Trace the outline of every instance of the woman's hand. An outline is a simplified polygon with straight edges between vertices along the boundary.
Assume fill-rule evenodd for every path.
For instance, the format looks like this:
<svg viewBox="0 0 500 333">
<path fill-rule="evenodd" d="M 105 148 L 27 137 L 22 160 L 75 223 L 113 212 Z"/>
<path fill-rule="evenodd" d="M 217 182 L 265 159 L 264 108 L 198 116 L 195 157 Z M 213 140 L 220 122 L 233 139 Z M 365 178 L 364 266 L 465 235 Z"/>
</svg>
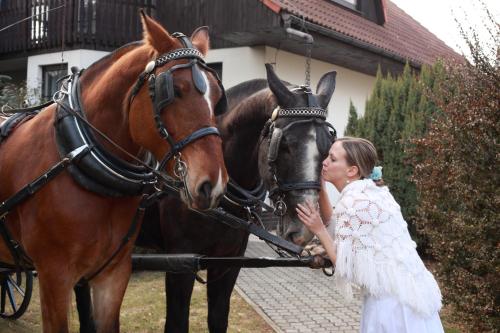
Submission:
<svg viewBox="0 0 500 333">
<path fill-rule="evenodd" d="M 298 203 L 296 210 L 299 218 L 302 222 L 313 234 L 317 235 L 326 229 L 321 218 L 317 207 L 307 200 L 304 205 Z"/>
</svg>

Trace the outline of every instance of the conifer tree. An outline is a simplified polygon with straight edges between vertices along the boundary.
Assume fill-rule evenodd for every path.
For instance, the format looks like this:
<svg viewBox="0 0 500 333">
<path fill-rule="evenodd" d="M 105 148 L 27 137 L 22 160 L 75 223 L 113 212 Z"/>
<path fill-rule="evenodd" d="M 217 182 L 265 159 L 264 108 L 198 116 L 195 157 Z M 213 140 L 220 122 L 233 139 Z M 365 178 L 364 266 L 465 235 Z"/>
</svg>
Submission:
<svg viewBox="0 0 500 333">
<path fill-rule="evenodd" d="M 352 100 L 350 100 L 349 113 L 348 122 L 344 132 L 346 136 L 355 136 L 357 135 L 356 131 L 358 124 L 358 117 L 356 109 L 352 102 Z"/>
</svg>

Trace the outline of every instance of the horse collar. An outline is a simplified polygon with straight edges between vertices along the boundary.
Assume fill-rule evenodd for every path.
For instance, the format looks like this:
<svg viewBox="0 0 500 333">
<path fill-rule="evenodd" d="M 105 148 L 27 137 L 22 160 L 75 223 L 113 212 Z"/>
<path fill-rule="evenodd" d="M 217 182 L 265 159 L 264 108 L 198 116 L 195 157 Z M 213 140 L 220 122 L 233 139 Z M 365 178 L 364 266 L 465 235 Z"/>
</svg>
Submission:
<svg viewBox="0 0 500 333">
<path fill-rule="evenodd" d="M 103 146 L 96 140 L 92 132 L 80 118 L 86 119 L 81 100 L 80 83 L 79 79 L 81 71 L 72 74 L 65 83 L 67 91 L 59 94 L 61 98 L 57 100 L 58 104 L 55 125 L 57 147 L 61 157 L 80 147 L 85 147 L 86 152 L 69 166 L 68 170 L 75 181 L 87 190 L 103 195 L 116 197 L 125 196 L 134 196 L 144 192 L 146 185 L 156 182 L 156 178 L 152 171 L 156 163 L 150 154 L 147 162 L 151 167 L 140 166 L 133 164 L 119 158 L 105 150 Z"/>
</svg>

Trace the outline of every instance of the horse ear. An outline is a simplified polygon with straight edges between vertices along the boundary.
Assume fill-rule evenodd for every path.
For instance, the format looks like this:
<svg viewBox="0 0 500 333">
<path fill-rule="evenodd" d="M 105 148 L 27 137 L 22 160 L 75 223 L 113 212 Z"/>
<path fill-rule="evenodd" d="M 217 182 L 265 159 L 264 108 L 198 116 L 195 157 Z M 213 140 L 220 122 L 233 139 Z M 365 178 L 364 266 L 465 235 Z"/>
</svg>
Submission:
<svg viewBox="0 0 500 333">
<path fill-rule="evenodd" d="M 194 46 L 205 56 L 210 48 L 209 32 L 209 28 L 207 26 L 203 26 L 198 28 L 192 33 L 191 40 Z"/>
<path fill-rule="evenodd" d="M 286 106 L 293 105 L 294 99 L 295 101 L 294 95 L 279 78 L 276 74 L 271 64 L 267 63 L 265 64 L 267 75 L 267 79 L 269 87 L 278 100 L 282 106 Z"/>
<path fill-rule="evenodd" d="M 329 103 L 335 89 L 336 83 L 336 71 L 332 71 L 327 73 L 322 76 L 317 86 L 316 93 L 318 96 L 319 102 L 322 107 L 326 109 Z"/>
<path fill-rule="evenodd" d="M 170 35 L 160 24 L 149 16 L 145 14 L 143 10 L 141 10 L 141 18 L 143 29 L 143 39 L 145 43 L 150 45 L 161 54 L 167 52 L 173 48 L 175 44 L 175 40 Z"/>
</svg>

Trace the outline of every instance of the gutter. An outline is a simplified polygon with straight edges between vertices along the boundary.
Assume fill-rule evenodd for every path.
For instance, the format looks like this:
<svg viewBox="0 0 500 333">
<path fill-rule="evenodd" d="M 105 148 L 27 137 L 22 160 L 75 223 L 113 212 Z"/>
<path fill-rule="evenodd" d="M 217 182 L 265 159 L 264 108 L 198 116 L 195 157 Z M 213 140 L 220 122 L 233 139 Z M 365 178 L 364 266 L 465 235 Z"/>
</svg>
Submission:
<svg viewBox="0 0 500 333">
<path fill-rule="evenodd" d="M 283 22 L 283 26 L 287 32 L 291 29 L 296 30 L 291 26 L 304 26 L 309 30 L 320 34 L 330 38 L 335 39 L 359 48 L 367 50 L 374 53 L 396 61 L 401 63 L 404 65 L 407 61 L 413 68 L 421 68 L 422 63 L 397 55 L 386 50 L 363 41 L 351 37 L 341 33 L 303 19 L 291 14 L 283 12 L 281 15 Z"/>
</svg>

